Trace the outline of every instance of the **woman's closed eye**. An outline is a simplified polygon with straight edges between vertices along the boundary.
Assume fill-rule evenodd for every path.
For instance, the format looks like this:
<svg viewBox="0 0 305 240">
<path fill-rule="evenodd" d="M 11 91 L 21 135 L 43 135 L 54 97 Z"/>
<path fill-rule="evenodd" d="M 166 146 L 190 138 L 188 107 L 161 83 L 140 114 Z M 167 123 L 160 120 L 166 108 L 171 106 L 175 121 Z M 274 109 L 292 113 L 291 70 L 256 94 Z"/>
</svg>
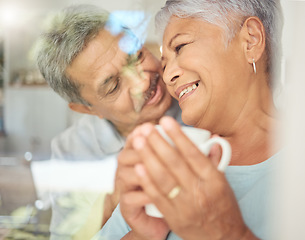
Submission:
<svg viewBox="0 0 305 240">
<path fill-rule="evenodd" d="M 181 44 L 177 45 L 174 49 L 176 54 L 179 54 L 182 48 L 188 44 L 186 43 Z"/>
<path fill-rule="evenodd" d="M 180 52 L 183 47 L 189 44 L 190 43 L 181 43 L 183 44 L 178 44 L 178 45 L 174 47 L 174 52 L 175 50 L 176 55 L 179 55 Z M 164 72 L 166 68 L 166 64 L 163 65 L 162 63 L 162 71 Z M 162 58 L 164 59 L 163 56 Z"/>
</svg>

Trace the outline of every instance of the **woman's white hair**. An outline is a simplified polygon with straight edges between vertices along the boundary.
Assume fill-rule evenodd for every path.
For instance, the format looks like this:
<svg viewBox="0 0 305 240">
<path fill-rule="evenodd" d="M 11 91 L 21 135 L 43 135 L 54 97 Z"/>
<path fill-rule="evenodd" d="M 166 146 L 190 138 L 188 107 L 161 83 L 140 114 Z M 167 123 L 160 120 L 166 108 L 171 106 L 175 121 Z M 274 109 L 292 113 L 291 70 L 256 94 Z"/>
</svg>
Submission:
<svg viewBox="0 0 305 240">
<path fill-rule="evenodd" d="M 277 65 L 275 59 L 280 59 L 281 55 L 281 42 L 282 20 L 283 20 L 281 8 L 279 0 L 167 0 L 165 5 L 157 14 L 155 19 L 156 29 L 158 33 L 163 34 L 171 16 L 175 16 L 181 18 L 196 18 L 216 25 L 224 29 L 227 43 L 231 41 L 236 33 L 241 27 L 244 21 L 251 16 L 257 16 L 262 22 L 265 28 L 266 34 L 266 51 L 268 58 L 267 71 L 273 75 Z"/>
</svg>

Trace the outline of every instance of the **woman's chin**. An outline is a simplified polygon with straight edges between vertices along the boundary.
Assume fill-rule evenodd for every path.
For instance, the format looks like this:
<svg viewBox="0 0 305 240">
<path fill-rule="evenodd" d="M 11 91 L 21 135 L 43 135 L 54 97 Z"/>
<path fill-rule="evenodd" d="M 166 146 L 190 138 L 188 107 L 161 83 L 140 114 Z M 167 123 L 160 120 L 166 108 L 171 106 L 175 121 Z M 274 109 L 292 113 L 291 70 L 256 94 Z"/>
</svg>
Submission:
<svg viewBox="0 0 305 240">
<path fill-rule="evenodd" d="M 183 123 L 190 126 L 194 126 L 196 123 L 197 122 L 193 115 L 195 114 L 188 113 L 184 114 L 182 111 L 182 117 L 181 115 Z"/>
</svg>

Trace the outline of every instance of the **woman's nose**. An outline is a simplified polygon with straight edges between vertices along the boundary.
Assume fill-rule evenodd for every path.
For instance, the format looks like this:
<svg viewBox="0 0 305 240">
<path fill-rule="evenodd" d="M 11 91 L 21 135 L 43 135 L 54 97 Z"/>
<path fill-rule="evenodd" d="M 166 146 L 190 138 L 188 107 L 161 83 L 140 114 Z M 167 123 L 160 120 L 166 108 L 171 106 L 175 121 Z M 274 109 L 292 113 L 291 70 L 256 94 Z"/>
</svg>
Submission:
<svg viewBox="0 0 305 240">
<path fill-rule="evenodd" d="M 163 79 L 166 84 L 170 86 L 175 84 L 177 79 L 181 76 L 183 72 L 182 70 L 176 63 L 172 62 L 170 63 L 168 63 L 164 69 L 163 75 Z"/>
</svg>

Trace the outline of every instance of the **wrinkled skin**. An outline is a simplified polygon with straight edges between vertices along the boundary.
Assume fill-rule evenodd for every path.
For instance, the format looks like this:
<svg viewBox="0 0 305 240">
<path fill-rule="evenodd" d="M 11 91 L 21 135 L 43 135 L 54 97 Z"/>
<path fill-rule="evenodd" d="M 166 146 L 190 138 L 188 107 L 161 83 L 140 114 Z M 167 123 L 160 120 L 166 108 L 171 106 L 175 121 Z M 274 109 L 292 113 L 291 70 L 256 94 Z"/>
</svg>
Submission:
<svg viewBox="0 0 305 240">
<path fill-rule="evenodd" d="M 168 233 L 170 229 L 184 239 L 240 239 L 254 237 L 244 223 L 234 195 L 222 172 L 217 171 L 217 163 L 221 154 L 219 148 L 214 148 L 209 157 L 204 156 L 197 148 L 182 132 L 178 124 L 172 118 L 164 117 L 160 123 L 178 148 L 171 147 L 158 133 L 151 124 L 145 124 L 137 129 L 128 139 L 128 143 L 119 156 L 121 179 L 125 186 L 121 196 L 121 211 L 127 223 L 131 226 L 132 231 L 124 237 L 132 239 L 164 239 Z M 164 215 L 164 219 L 150 217 L 145 214 L 144 205 L 152 201 Z M 166 196 L 175 185 L 181 186 L 181 191 L 175 199 L 170 199 Z"/>
</svg>

